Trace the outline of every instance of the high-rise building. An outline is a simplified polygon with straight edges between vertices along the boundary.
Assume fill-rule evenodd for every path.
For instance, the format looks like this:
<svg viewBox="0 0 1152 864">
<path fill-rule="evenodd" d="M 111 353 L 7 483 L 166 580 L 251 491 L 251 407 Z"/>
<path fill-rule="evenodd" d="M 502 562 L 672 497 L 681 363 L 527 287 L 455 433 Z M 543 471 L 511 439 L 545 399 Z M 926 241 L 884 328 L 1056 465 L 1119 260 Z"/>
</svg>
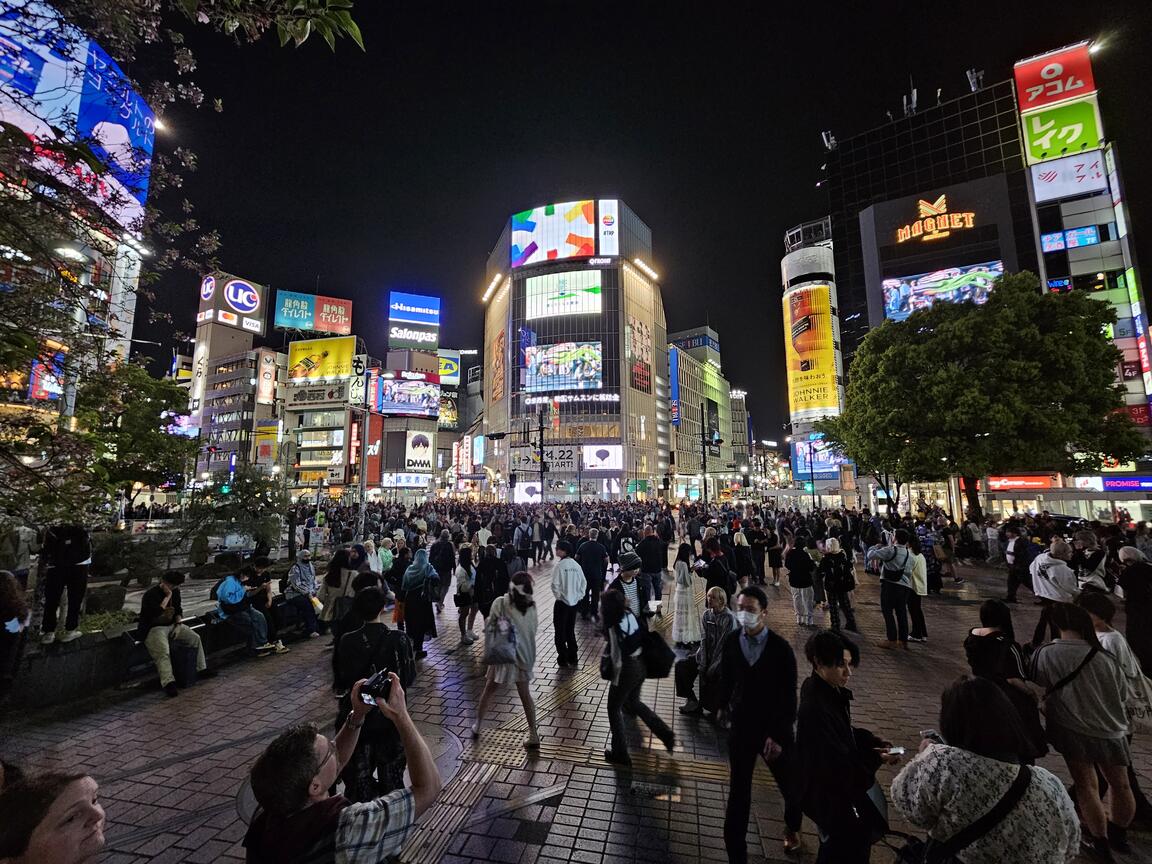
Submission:
<svg viewBox="0 0 1152 864">
<path fill-rule="evenodd" d="M 750 453 L 751 417 L 746 404 L 747 394 L 745 390 L 731 389 L 730 394 L 731 436 L 733 457 L 738 467 L 742 464 L 747 464 Z"/>
<path fill-rule="evenodd" d="M 673 453 L 670 470 L 671 480 L 670 496 L 675 499 L 687 498 L 695 500 L 701 497 L 706 478 L 708 499 L 716 499 L 720 491 L 729 489 L 739 470 L 733 453 L 732 399 L 730 386 L 722 371 L 719 339 L 715 330 L 706 326 L 669 334 L 669 375 L 671 387 Z"/>
<path fill-rule="evenodd" d="M 485 465 L 510 485 L 513 473 L 517 481 L 507 497 L 518 502 L 576 499 L 578 483 L 604 497 L 651 496 L 667 470 L 670 447 L 666 324 L 658 277 L 653 267 L 651 230 L 619 199 L 586 199 L 536 207 L 513 215 L 489 257 L 485 295 L 484 402 Z"/>
</svg>

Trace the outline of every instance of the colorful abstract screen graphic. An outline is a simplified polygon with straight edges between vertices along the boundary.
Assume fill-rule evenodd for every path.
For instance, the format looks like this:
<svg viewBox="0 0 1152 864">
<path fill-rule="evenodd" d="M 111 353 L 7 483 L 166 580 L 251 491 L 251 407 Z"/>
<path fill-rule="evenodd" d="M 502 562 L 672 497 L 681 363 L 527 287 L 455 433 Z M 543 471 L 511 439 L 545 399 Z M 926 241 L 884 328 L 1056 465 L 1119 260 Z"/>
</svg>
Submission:
<svg viewBox="0 0 1152 864">
<path fill-rule="evenodd" d="M 511 264 L 513 268 L 542 262 L 595 255 L 596 221 L 596 205 L 593 199 L 556 204 L 551 204 L 514 214 L 511 219 Z"/>
<path fill-rule="evenodd" d="M 783 297 L 787 382 L 791 417 L 794 422 L 838 414 L 840 406 L 830 288 L 828 284 L 818 283 L 798 286 Z"/>
<path fill-rule="evenodd" d="M 602 308 L 602 270 L 581 270 L 530 277 L 526 280 L 525 301 L 525 319 L 529 320 L 577 314 L 598 314 Z"/>
<path fill-rule="evenodd" d="M 994 281 L 1005 273 L 1002 260 L 967 266 L 948 268 L 913 276 L 886 279 L 882 282 L 885 318 L 895 321 L 904 321 L 912 312 L 929 307 L 937 301 L 954 302 L 972 301 L 978 304 L 986 302 Z"/>
<path fill-rule="evenodd" d="M 533 345 L 526 349 L 525 364 L 526 370 L 524 391 L 529 392 L 598 389 L 602 388 L 602 343 L 598 342 L 566 342 L 549 345 Z"/>
<path fill-rule="evenodd" d="M 383 415 L 433 418 L 438 416 L 441 403 L 441 388 L 438 381 L 424 380 L 402 380 L 398 377 L 391 379 L 382 378 L 378 384 L 376 410 Z"/>
</svg>

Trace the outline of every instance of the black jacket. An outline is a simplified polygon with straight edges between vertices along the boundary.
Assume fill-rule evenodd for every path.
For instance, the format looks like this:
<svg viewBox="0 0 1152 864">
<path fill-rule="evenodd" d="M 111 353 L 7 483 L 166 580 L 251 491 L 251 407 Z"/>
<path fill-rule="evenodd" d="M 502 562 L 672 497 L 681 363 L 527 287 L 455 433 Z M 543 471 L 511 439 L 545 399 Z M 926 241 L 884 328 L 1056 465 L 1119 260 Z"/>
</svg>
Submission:
<svg viewBox="0 0 1152 864">
<path fill-rule="evenodd" d="M 788 585 L 793 588 L 813 588 L 813 574 L 816 568 L 816 564 L 805 549 L 798 547 L 793 547 L 788 553 L 784 560 L 784 564 L 788 571 Z"/>
<path fill-rule="evenodd" d="M 768 736 L 785 748 L 792 743 L 797 703 L 797 664 L 791 645 L 775 632 L 769 630 L 764 648 L 756 664 L 750 667 L 744 656 L 740 643 L 742 627 L 727 636 L 722 646 L 721 672 L 722 702 L 729 705 L 731 716 L 731 732 L 733 739 L 753 741 L 759 748 Z"/>
<path fill-rule="evenodd" d="M 453 573 L 456 563 L 456 553 L 451 541 L 438 540 L 429 548 L 429 562 L 436 570 L 443 581 Z"/>
<path fill-rule="evenodd" d="M 730 599 L 734 594 L 738 584 L 736 576 L 729 567 L 726 559 L 722 555 L 710 559 L 702 572 L 706 580 L 706 590 L 716 587 L 722 588 Z"/>
<path fill-rule="evenodd" d="M 138 628 L 138 639 L 143 640 L 147 635 L 150 629 L 157 624 L 162 623 L 158 620 L 163 610 L 161 605 L 165 597 L 165 593 L 160 585 L 156 585 L 145 591 L 141 599 L 141 609 Z M 182 603 L 181 594 L 179 588 L 174 588 L 168 608 L 172 609 L 177 617 L 182 617 Z"/>
<path fill-rule="evenodd" d="M 642 573 L 661 573 L 667 566 L 667 547 L 657 536 L 650 536 L 641 540 L 636 546 L 635 552 L 640 556 L 642 563 Z"/>
<path fill-rule="evenodd" d="M 796 737 L 802 810 L 824 831 L 830 833 L 855 824 L 864 814 L 871 815 L 872 806 L 865 795 L 875 781 L 875 773 L 882 763 L 876 748 L 883 747 L 881 740 L 867 730 L 852 726 L 850 713 L 851 691 L 834 687 L 813 673 L 802 685 L 797 720 Z"/>
</svg>

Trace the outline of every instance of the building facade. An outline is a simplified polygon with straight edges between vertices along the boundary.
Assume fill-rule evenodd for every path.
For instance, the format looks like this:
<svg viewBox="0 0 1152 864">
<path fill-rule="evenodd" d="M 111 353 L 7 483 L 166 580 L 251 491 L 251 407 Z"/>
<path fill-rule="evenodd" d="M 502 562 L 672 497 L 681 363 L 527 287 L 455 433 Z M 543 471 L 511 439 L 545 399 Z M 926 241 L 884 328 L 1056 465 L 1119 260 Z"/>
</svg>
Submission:
<svg viewBox="0 0 1152 864">
<path fill-rule="evenodd" d="M 282 436 L 281 416 L 278 400 L 279 388 L 283 385 L 287 355 L 263 348 L 212 358 L 207 367 L 199 410 L 200 447 L 197 462 L 197 474 L 234 470 L 238 465 L 265 464 L 270 468 L 275 463 L 276 451 Z"/>
<path fill-rule="evenodd" d="M 651 230 L 618 199 L 592 199 L 541 206 L 513 215 L 489 258 L 485 296 L 484 401 L 485 465 L 508 482 L 508 498 L 520 502 L 575 499 L 580 492 L 612 498 L 652 496 L 668 467 L 669 433 L 666 323 L 657 272 L 653 271 Z M 541 476 L 541 443 L 545 468 Z"/>
<path fill-rule="evenodd" d="M 703 493 L 706 480 L 708 498 L 715 499 L 721 490 L 730 490 L 733 481 L 739 481 L 739 467 L 734 458 L 731 388 L 721 370 L 719 341 L 716 332 L 707 326 L 669 334 L 669 367 L 672 384 L 673 426 L 673 448 L 670 470 L 670 494 L 672 498 L 698 500 Z"/>
</svg>

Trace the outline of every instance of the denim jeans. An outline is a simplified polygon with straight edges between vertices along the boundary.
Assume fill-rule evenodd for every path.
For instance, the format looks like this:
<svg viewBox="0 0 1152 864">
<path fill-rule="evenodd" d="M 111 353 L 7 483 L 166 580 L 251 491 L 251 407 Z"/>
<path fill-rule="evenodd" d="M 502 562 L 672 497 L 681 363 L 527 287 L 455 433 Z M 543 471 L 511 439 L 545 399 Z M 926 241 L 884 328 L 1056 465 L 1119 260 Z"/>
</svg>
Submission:
<svg viewBox="0 0 1152 864">
<path fill-rule="evenodd" d="M 227 620 L 231 622 L 245 632 L 248 638 L 248 647 L 253 650 L 268 643 L 268 629 L 267 622 L 263 614 L 257 609 L 250 607 L 228 615 Z"/>
<path fill-rule="evenodd" d="M 880 598 L 881 610 L 885 620 L 886 637 L 889 642 L 896 641 L 907 642 L 908 636 L 908 602 L 911 589 L 899 583 L 882 580 Z"/>
</svg>

